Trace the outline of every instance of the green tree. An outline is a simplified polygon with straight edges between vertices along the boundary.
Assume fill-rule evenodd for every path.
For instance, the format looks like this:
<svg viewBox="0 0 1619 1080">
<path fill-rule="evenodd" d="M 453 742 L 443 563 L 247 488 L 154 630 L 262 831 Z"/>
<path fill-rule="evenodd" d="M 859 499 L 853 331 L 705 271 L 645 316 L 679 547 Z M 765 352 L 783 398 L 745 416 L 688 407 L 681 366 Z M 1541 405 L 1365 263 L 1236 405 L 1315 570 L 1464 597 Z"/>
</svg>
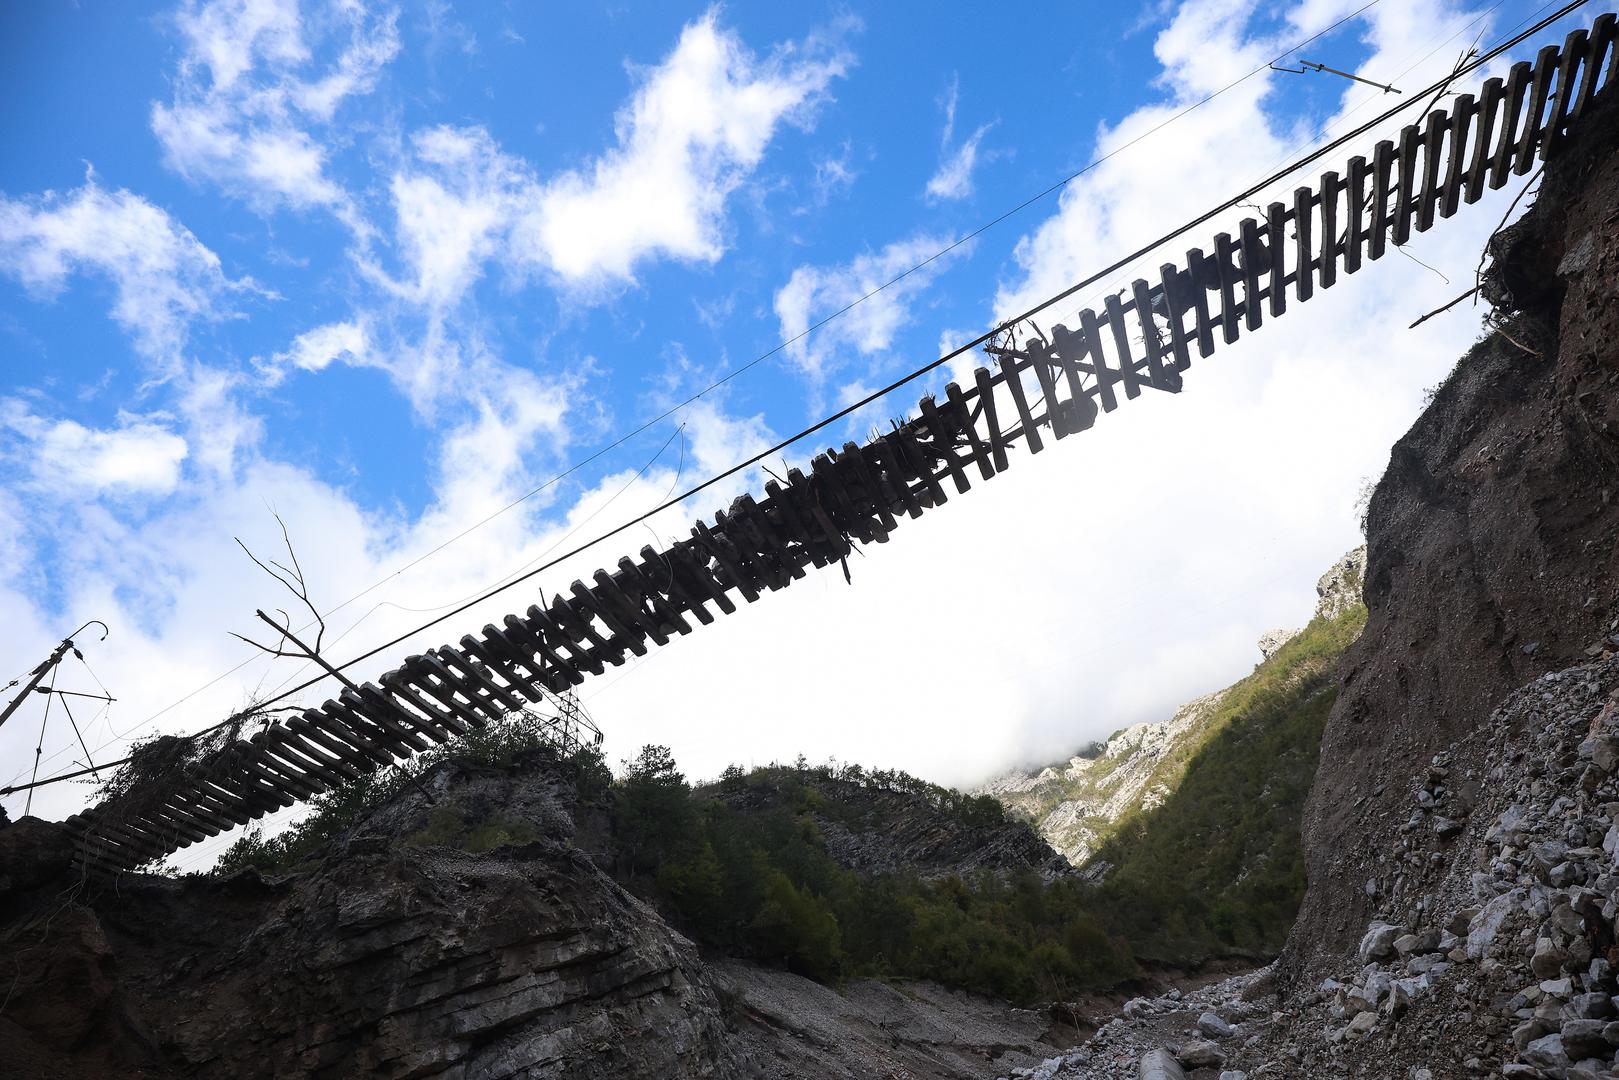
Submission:
<svg viewBox="0 0 1619 1080">
<path fill-rule="evenodd" d="M 789 969 L 819 980 L 828 980 L 838 976 L 841 957 L 839 927 L 835 917 L 824 900 L 810 892 L 797 888 L 781 871 L 772 871 L 766 881 L 764 902 L 752 925 L 753 941 L 764 958 L 785 964 Z"/>
<path fill-rule="evenodd" d="M 613 825 L 625 869 L 634 876 L 655 876 L 664 861 L 689 855 L 696 841 L 696 817 L 685 778 L 678 770 L 669 747 L 648 744 L 636 759 L 625 762 L 626 776 L 618 788 Z"/>
</svg>

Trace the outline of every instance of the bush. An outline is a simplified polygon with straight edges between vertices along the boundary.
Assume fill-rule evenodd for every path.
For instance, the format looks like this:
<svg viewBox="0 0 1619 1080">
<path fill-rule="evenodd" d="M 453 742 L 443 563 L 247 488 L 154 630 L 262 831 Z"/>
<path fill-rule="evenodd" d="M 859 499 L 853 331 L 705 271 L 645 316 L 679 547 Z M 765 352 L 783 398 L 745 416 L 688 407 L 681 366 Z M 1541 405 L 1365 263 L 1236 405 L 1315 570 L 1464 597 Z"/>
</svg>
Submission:
<svg viewBox="0 0 1619 1080">
<path fill-rule="evenodd" d="M 377 768 L 308 800 L 309 813 L 276 836 L 266 839 L 261 829 L 253 829 L 230 846 L 218 859 L 214 873 L 224 876 L 249 866 L 272 871 L 286 870 L 312 856 L 334 838 L 351 828 L 366 814 L 439 762 L 453 759 L 477 765 L 508 767 L 525 753 L 555 754 L 552 732 L 544 717 L 528 712 L 510 714 L 502 723 L 468 731 L 420 754 L 410 762 L 388 769 Z M 442 819 L 412 839 L 414 843 L 477 844 L 467 850 L 488 851 L 503 843 L 521 843 L 535 838 L 532 828 L 514 821 L 499 822 L 471 837 L 458 817 L 453 827 Z M 565 773 L 573 778 L 580 798 L 594 802 L 608 791 L 613 779 L 598 750 L 584 746 L 558 763 Z"/>
</svg>

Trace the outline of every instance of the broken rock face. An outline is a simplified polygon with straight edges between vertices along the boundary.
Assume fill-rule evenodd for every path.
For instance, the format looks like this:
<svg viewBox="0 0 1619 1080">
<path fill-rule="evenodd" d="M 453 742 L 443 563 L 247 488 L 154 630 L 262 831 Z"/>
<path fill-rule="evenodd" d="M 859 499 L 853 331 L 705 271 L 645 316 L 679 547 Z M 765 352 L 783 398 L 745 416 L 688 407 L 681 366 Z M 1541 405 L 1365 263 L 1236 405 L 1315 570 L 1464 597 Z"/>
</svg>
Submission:
<svg viewBox="0 0 1619 1080">
<path fill-rule="evenodd" d="M 726 1064 L 718 1002 L 692 946 L 559 836 L 504 846 L 496 858 L 409 840 L 427 826 L 428 806 L 413 788 L 379 810 L 391 832 L 357 835 L 314 867 L 271 879 L 249 871 L 227 880 L 126 877 L 115 894 L 84 890 L 64 905 L 48 896 L 10 895 L 0 954 L 21 973 L 5 1018 L 7 1055 L 51 1063 L 83 1076 L 180 1075 L 203 1077 L 364 1076 L 381 1077 L 649 1077 L 718 1075 Z M 427 777 L 439 800 L 432 813 L 476 815 L 495 805 L 556 826 L 544 785 L 523 787 L 504 771 L 444 765 Z M 0 848 L 8 848 L 23 825 L 0 831 Z M 28 962 L 43 949 L 56 957 L 50 965 Z"/>
<path fill-rule="evenodd" d="M 1597 747 L 1619 732 L 1619 657 L 1548 674 L 1517 691 L 1495 712 L 1474 753 L 1458 744 L 1432 759 L 1424 799 L 1413 792 L 1406 839 L 1390 864 L 1403 869 L 1380 898 L 1383 906 L 1332 975 L 1305 989 L 1261 975 L 1247 975 L 1185 995 L 1136 999 L 1084 1046 L 1069 1052 L 1054 1080 L 1132 1080 L 1165 1073 L 1163 1051 L 1194 1079 L 1239 1074 L 1249 1078 L 1333 1078 L 1455 1080 L 1489 1076 L 1526 1080 L 1619 1080 L 1619 855 L 1619 772 L 1596 763 Z M 1488 778 L 1460 833 L 1443 835 L 1432 824 L 1448 809 L 1445 788 L 1473 770 Z"/>
</svg>

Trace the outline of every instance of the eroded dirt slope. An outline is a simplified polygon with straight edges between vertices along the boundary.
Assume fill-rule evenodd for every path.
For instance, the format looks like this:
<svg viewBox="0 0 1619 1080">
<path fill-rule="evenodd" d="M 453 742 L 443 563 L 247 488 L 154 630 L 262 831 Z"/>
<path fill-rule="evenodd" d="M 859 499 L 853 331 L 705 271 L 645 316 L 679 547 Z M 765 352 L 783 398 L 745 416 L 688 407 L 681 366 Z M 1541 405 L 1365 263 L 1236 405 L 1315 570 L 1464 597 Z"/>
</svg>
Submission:
<svg viewBox="0 0 1619 1080">
<path fill-rule="evenodd" d="M 1421 786 L 1431 755 L 1476 731 L 1507 692 L 1545 673 L 1588 658 L 1616 640 L 1619 503 L 1619 159 L 1619 100 L 1611 96 L 1564 155 L 1549 163 L 1534 209 L 1495 243 L 1496 267 L 1486 291 L 1508 312 L 1503 331 L 1490 334 L 1466 356 L 1411 431 L 1397 443 L 1370 504 L 1365 598 L 1371 615 L 1365 633 L 1347 655 L 1340 694 L 1327 728 L 1303 829 L 1311 884 L 1282 969 L 1289 977 L 1322 970 L 1354 947 L 1371 914 L 1399 897 L 1409 878 L 1397 846 L 1412 792 Z"/>
</svg>

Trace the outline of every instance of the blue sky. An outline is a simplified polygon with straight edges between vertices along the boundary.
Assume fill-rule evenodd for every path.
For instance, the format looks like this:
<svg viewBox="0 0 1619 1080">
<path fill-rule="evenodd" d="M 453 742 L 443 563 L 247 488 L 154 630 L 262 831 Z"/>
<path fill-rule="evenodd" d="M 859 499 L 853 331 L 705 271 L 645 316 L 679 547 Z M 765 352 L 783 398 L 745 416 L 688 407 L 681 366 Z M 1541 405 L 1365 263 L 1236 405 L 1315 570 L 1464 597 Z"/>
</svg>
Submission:
<svg viewBox="0 0 1619 1080">
<path fill-rule="evenodd" d="M 636 512 L 968 338 L 1023 301 L 1043 296 L 1382 105 L 1380 93 L 1323 75 L 1261 74 L 1237 88 L 419 564 L 415 560 L 557 473 L 1037 191 L 1361 6 L 1325 0 L 1278 6 L 1211 0 L 1145 5 L 475 5 L 225 0 L 171 5 L 7 5 L 0 15 L 0 348 L 1 646 L 19 671 L 84 618 L 106 618 L 115 634 L 95 651 L 122 700 L 96 727 L 108 754 L 143 733 L 197 729 L 290 675 L 256 661 L 153 720 L 150 716 L 245 658 L 227 634 L 274 597 L 231 540 L 267 550 L 284 515 L 326 609 L 383 581 L 332 619 L 342 656 Z M 1318 304 L 1314 318 L 1237 349 L 1155 417 L 1124 415 L 1083 450 L 1045 455 L 856 565 L 856 583 L 802 585 L 691 641 L 587 691 L 621 755 L 656 737 L 706 775 L 730 760 L 831 753 L 965 781 L 1018 758 L 1056 753 L 1239 676 L 1260 629 L 1307 619 L 1314 576 L 1355 540 L 1353 498 L 1479 323 L 1468 311 L 1397 338 L 1369 340 L 1461 290 L 1398 258 Z M 1489 42 L 1537 7 L 1382 0 L 1299 55 L 1415 88 L 1439 76 L 1480 32 Z M 961 646 L 990 635 L 969 687 L 941 685 L 879 734 L 858 713 L 893 692 L 893 656 L 869 657 L 781 694 L 768 671 L 906 612 Z M 1502 209 L 1494 199 L 1412 249 L 1457 281 Z M 835 433 L 838 442 L 915 403 L 911 389 Z M 29 764 L 34 737 L 17 723 L 0 732 L 5 761 Z M 1074 546 L 1117 553 L 1104 573 L 1064 567 Z M 891 634 L 902 663 L 928 666 L 930 645 Z M 1101 640 L 1118 656 L 1076 666 L 1074 643 Z M 651 531 L 667 538 L 707 503 L 662 516 Z M 948 582 L 964 582 L 973 599 L 937 606 Z M 530 592 L 501 599 L 489 613 L 532 603 Z M 722 687 L 749 704 L 714 710 Z M 584 564 L 542 580 L 563 587 Z"/>
<path fill-rule="evenodd" d="M 91 178 L 107 194 L 126 191 L 160 209 L 219 259 L 214 286 L 224 316 L 190 323 L 185 353 L 248 378 L 303 332 L 386 308 L 370 332 L 381 350 L 419 344 L 424 304 L 393 303 L 367 274 L 409 276 L 408 246 L 388 236 L 401 209 L 395 178 L 418 173 L 423 137 L 479 142 L 470 152 L 502 159 L 489 167 L 523 169 L 532 183 L 589 167 L 622 145 L 614 124 L 685 34 L 718 37 L 770 82 L 772 67 L 793 103 L 747 136 L 762 143 L 755 161 L 716 164 L 727 191 L 693 243 L 626 242 L 606 266 L 558 275 L 542 265 L 481 266 L 445 305 L 449 321 L 503 362 L 551 379 L 582 380 L 596 414 L 577 442 L 607 435 L 777 344 L 783 333 L 774 298 L 799 267 L 836 267 L 890 250 L 923 256 L 1088 161 L 1096 128 L 1150 94 L 1153 35 L 1169 14 L 1108 5 L 1102 18 L 1077 6 L 1055 18 L 1034 4 L 1015 11 L 891 6 L 858 15 L 843 5 L 710 9 L 657 5 L 598 13 L 532 6 L 406 9 L 357 21 L 308 12 L 280 79 L 308 83 L 340 69 L 345 53 L 388 54 L 368 75 L 370 87 L 338 101 L 328 117 L 287 116 L 284 129 L 307 133 L 325 156 L 318 184 L 299 178 L 281 190 L 238 174 L 162 126 L 167 116 L 264 91 L 274 80 L 244 71 L 245 93 L 209 93 L 217 76 L 207 69 L 204 13 L 145 11 L 134 5 L 8 8 L 4 137 L 29 152 L 7 156 L 0 182 L 11 197 L 68 199 Z M 293 375 L 248 395 L 265 423 L 264 451 L 346 488 L 363 504 L 419 515 L 432 498 L 433 429 L 455 405 L 426 422 L 380 370 L 337 366 L 314 378 Z M 47 301 L 11 289 L 5 297 L 6 341 L 22 385 L 52 411 L 98 429 L 116 425 L 120 413 L 160 406 L 172 383 L 152 384 L 152 365 L 130 355 L 127 329 L 105 319 L 109 282 L 84 272 L 47 286 Z M 935 347 L 941 326 L 982 323 L 1018 235 L 1015 221 L 944 264 L 878 354 L 843 359 L 825 386 L 779 361 L 737 382 L 726 395 L 731 412 L 763 414 L 777 430 L 807 419 L 851 384 L 867 385 Z M 359 268 L 351 213 L 379 232 Z M 622 461 L 639 460 L 668 433 L 653 431 L 624 450 Z M 275 61 L 269 28 L 249 48 L 251 59 Z M 1348 34 L 1325 54 L 1342 61 L 1363 51 Z M 970 144 L 977 167 L 941 173 Z M 1289 86 L 1306 105 L 1316 82 Z M 343 208 L 312 187 L 341 188 Z"/>
</svg>

